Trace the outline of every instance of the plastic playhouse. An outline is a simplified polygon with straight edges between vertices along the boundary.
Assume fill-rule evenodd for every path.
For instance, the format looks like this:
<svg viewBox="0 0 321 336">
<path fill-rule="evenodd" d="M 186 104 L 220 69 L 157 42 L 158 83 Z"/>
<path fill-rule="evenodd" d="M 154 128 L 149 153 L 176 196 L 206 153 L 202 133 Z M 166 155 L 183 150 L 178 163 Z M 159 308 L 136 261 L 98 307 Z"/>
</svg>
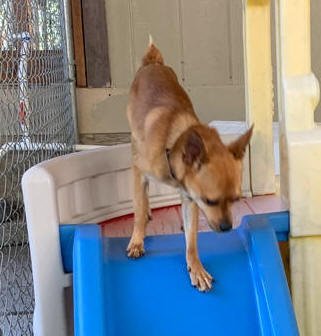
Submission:
<svg viewBox="0 0 321 336">
<path fill-rule="evenodd" d="M 289 231 L 289 217 L 287 212 L 245 217 L 240 227 L 227 234 L 199 233 L 200 256 L 205 266 L 217 279 L 213 290 L 206 294 L 198 292 L 190 284 L 185 262 L 185 244 L 183 234 L 147 237 L 146 242 L 146 255 L 138 260 L 131 260 L 126 255 L 127 238 L 109 238 L 102 236 L 101 229 L 97 224 L 76 224 L 80 223 L 98 223 L 106 219 L 122 215 L 130 211 L 130 191 L 124 180 L 130 179 L 130 146 L 117 146 L 113 148 L 106 148 L 67 155 L 39 164 L 28 171 L 22 180 L 29 226 L 30 247 L 33 252 L 33 267 L 35 284 L 36 308 L 34 315 L 34 328 L 37 335 L 59 335 L 67 334 L 66 327 L 64 288 L 73 286 L 75 335 L 115 336 L 128 335 L 190 335 L 200 332 L 205 335 L 299 335 L 281 258 L 278 249 L 277 240 L 287 240 Z M 174 190 L 165 187 L 155 188 L 151 198 L 153 208 L 179 203 L 179 199 Z"/>
</svg>

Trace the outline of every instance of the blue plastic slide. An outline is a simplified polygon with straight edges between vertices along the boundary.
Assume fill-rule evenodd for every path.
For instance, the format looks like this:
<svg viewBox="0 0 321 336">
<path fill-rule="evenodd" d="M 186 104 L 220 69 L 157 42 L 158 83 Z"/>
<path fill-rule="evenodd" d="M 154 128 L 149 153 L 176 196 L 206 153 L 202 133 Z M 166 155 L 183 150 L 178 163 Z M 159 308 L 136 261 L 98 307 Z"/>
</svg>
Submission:
<svg viewBox="0 0 321 336">
<path fill-rule="evenodd" d="M 129 239 L 102 237 L 99 225 L 62 226 L 61 231 L 62 254 L 66 271 L 73 271 L 74 287 L 74 304 L 75 336 L 221 336 L 257 336 L 261 335 L 294 336 L 299 334 L 278 246 L 277 240 L 286 240 L 288 231 L 288 212 L 244 217 L 241 227 L 228 233 L 215 233 L 211 232 L 199 234 L 199 251 L 201 260 L 204 266 L 217 280 L 211 292 L 202 293 L 191 286 L 185 262 L 185 244 L 183 234 L 147 237 L 145 243 L 146 255 L 138 260 L 128 259 L 125 252 Z"/>
</svg>

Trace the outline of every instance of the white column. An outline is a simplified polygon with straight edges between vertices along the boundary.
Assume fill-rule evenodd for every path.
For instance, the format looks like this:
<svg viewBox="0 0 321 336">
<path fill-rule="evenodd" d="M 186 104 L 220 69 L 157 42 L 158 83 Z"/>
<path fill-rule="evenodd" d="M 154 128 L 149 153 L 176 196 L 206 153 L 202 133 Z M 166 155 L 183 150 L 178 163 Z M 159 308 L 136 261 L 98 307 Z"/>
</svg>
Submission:
<svg viewBox="0 0 321 336">
<path fill-rule="evenodd" d="M 281 166 L 281 191 L 283 198 L 289 203 L 291 222 L 291 236 L 290 240 L 291 254 L 291 280 L 293 300 L 301 334 L 311 336 L 321 335 L 321 287 L 319 283 L 321 275 L 321 131 L 314 123 L 314 111 L 319 99 L 319 87 L 318 82 L 311 70 L 310 19 L 310 0 L 276 0 L 276 20 L 278 79 L 278 99 L 280 124 Z"/>
<path fill-rule="evenodd" d="M 244 55 L 245 84 L 246 104 L 246 118 L 248 125 L 255 124 L 253 135 L 250 147 L 251 181 L 252 193 L 255 195 L 261 195 L 275 192 L 275 179 L 274 166 L 272 125 L 273 117 L 273 95 L 272 72 L 271 49 L 270 12 L 270 0 L 243 0 L 243 33 Z"/>
</svg>

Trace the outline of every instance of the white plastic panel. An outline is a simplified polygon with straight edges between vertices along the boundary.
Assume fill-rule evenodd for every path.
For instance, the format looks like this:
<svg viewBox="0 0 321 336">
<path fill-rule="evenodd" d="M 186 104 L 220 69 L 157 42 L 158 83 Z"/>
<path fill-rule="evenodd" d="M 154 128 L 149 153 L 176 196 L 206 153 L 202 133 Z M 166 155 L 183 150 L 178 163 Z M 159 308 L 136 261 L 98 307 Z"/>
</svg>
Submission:
<svg viewBox="0 0 321 336">
<path fill-rule="evenodd" d="M 126 170 L 118 171 L 116 174 L 118 198 L 118 202 L 128 202 L 132 200 L 133 194 L 133 186 L 131 172 L 129 166 Z"/>
<path fill-rule="evenodd" d="M 116 178 L 117 174 L 116 172 L 107 173 L 103 174 L 93 177 L 92 183 L 92 187 L 94 191 L 92 196 L 97 209 L 112 206 L 119 200 L 119 194 L 117 188 Z"/>
<path fill-rule="evenodd" d="M 67 330 L 66 317 L 64 311 L 64 301 L 63 288 L 71 285 L 70 277 L 64 273 L 62 266 L 59 238 L 59 223 L 81 223 L 98 222 L 132 212 L 132 189 L 130 144 L 110 147 L 104 147 L 89 151 L 84 151 L 56 158 L 42 163 L 28 170 L 23 177 L 22 183 L 29 235 L 34 283 L 35 298 L 34 329 L 35 336 L 67 336 Z M 156 186 L 155 192 L 151 192 L 151 206 L 156 207 L 177 204 L 180 200 L 175 190 Z"/>
</svg>

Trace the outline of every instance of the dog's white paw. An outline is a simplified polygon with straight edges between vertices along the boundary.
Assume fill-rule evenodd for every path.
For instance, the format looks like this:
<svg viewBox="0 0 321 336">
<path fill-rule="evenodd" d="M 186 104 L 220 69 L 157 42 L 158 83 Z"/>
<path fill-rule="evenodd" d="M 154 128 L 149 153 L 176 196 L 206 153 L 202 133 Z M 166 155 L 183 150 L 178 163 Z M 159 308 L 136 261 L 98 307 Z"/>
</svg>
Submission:
<svg viewBox="0 0 321 336">
<path fill-rule="evenodd" d="M 190 274 L 191 284 L 195 287 L 196 287 L 201 291 L 203 292 L 208 291 L 212 288 L 212 284 L 214 280 L 212 276 L 204 269 L 203 265 L 199 262 L 193 262 L 195 263 L 189 265 L 188 268 L 189 276 Z"/>
<path fill-rule="evenodd" d="M 133 258 L 138 258 L 144 255 L 145 252 L 144 247 L 144 242 L 142 241 L 136 241 L 132 239 L 131 239 L 127 248 L 127 253 L 128 257 Z"/>
</svg>

